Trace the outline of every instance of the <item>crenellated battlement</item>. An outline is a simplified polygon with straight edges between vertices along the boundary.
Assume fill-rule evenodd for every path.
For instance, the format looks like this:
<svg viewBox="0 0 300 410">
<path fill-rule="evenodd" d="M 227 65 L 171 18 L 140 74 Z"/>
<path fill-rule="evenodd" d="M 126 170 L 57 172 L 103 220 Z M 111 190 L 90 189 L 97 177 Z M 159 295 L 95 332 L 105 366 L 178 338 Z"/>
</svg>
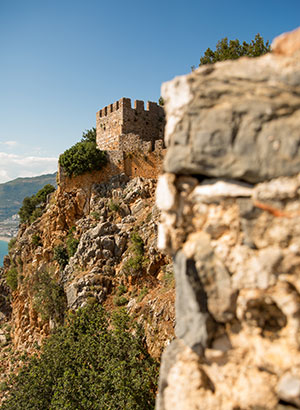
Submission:
<svg viewBox="0 0 300 410">
<path fill-rule="evenodd" d="M 121 109 L 128 111 L 134 111 L 138 113 L 146 112 L 157 113 L 161 113 L 163 116 L 163 108 L 158 105 L 157 103 L 148 101 L 145 110 L 144 105 L 144 101 L 140 100 L 134 100 L 134 106 L 132 109 L 131 99 L 123 97 L 119 100 L 105 107 L 98 111 L 97 116 L 101 117 L 106 117 L 112 113 L 117 111 Z"/>
<path fill-rule="evenodd" d="M 97 139 L 97 144 L 99 149 L 111 151 L 122 150 L 124 146 L 128 147 L 130 143 L 124 144 L 126 141 L 126 135 L 130 135 L 130 141 L 135 145 L 131 135 L 135 135 L 136 140 L 151 142 L 153 147 L 156 140 L 163 139 L 164 127 L 165 122 L 164 117 L 164 109 L 156 103 L 148 101 L 145 109 L 143 100 L 134 100 L 134 108 L 131 104 L 131 99 L 123 97 L 119 100 L 105 107 L 98 111 L 96 117 Z"/>
</svg>

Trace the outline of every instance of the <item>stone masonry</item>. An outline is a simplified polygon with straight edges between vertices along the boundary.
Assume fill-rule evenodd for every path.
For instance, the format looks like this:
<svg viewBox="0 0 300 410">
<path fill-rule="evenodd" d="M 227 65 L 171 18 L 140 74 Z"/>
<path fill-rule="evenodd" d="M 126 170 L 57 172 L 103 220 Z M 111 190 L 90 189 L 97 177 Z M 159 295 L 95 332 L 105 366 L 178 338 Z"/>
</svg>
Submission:
<svg viewBox="0 0 300 410">
<path fill-rule="evenodd" d="M 110 176 L 124 173 L 129 176 L 153 177 L 157 176 L 161 172 L 162 164 L 162 159 L 164 155 L 164 145 L 163 140 L 165 120 L 164 109 L 160 106 L 153 102 L 148 102 L 145 110 L 143 101 L 135 100 L 133 109 L 131 106 L 131 100 L 128 98 L 122 98 L 97 112 L 96 116 L 97 144 L 98 148 L 106 151 L 109 160 L 108 171 Z"/>
<path fill-rule="evenodd" d="M 135 100 L 133 109 L 131 106 L 131 100 L 128 98 L 123 98 L 97 112 L 96 120 L 97 136 L 97 144 L 99 149 L 110 151 L 130 151 L 139 142 L 147 142 L 151 144 L 151 149 L 154 149 L 155 140 L 162 140 L 164 131 L 164 112 L 163 108 L 153 102 L 148 102 L 146 111 L 144 108 L 144 101 Z"/>
<path fill-rule="evenodd" d="M 176 285 L 176 337 L 163 353 L 156 410 L 285 410 L 300 409 L 300 29 L 279 37 L 272 45 L 272 52 L 258 58 L 244 58 L 201 67 L 186 76 L 178 77 L 162 86 L 162 95 L 165 101 L 167 119 L 166 130 L 167 153 L 164 162 L 165 173 L 159 178 L 157 189 L 157 205 L 161 212 L 161 222 L 158 228 L 158 247 L 173 256 Z"/>
</svg>

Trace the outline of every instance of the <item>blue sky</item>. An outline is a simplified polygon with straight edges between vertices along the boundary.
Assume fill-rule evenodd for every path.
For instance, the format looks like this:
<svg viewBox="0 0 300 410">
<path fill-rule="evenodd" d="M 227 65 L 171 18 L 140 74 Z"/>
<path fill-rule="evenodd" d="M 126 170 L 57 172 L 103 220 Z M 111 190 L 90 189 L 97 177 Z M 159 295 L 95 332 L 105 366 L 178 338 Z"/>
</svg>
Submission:
<svg viewBox="0 0 300 410">
<path fill-rule="evenodd" d="M 30 176 L 55 171 L 58 155 L 79 140 L 83 131 L 95 125 L 95 112 L 123 96 L 135 99 L 158 101 L 161 83 L 190 71 L 192 65 L 198 65 L 200 57 L 207 47 L 214 48 L 218 40 L 224 37 L 249 41 L 259 32 L 267 40 L 271 40 L 276 36 L 299 26 L 300 0 L 275 0 L 231 1 L 213 0 L 207 1 L 151 0 L 107 0 L 71 0 L 0 0 L 0 183 L 21 176 Z"/>
</svg>

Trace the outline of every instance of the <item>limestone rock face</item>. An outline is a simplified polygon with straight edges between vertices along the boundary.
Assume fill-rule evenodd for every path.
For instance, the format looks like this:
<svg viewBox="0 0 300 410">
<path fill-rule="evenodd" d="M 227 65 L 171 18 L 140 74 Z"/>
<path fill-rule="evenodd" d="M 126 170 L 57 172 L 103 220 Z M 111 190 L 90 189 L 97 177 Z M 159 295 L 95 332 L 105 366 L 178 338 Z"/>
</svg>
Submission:
<svg viewBox="0 0 300 410">
<path fill-rule="evenodd" d="M 109 311 L 117 310 L 122 305 L 144 329 L 147 348 L 152 357 L 159 358 L 164 348 L 174 339 L 175 313 L 175 296 L 173 267 L 170 258 L 157 250 L 157 225 L 159 218 L 159 211 L 155 203 L 156 179 L 139 177 L 130 178 L 124 173 L 110 177 L 93 172 L 73 178 L 60 178 L 58 190 L 54 193 L 46 207 L 44 213 L 31 224 L 20 226 L 17 239 L 4 262 L 4 268 L 0 270 L 0 360 L 1 366 L 0 385 L 7 383 L 11 372 L 17 372 L 24 364 L 20 358 L 24 352 L 35 353 L 38 346 L 61 321 L 63 315 L 96 301 Z M 16 274 L 17 280 L 16 288 L 12 291 L 7 285 L 5 278 L 9 271 Z M 138 255 L 131 237 L 136 238 L 143 246 Z M 5 391 L 0 389 L 0 406 L 5 397 Z M 56 253 L 59 249 L 60 258 L 56 258 Z"/>
<path fill-rule="evenodd" d="M 163 354 L 156 410 L 163 410 L 266 410 L 300 408 L 300 172 L 300 60 L 280 53 L 255 59 L 242 59 L 201 68 L 186 77 L 182 77 L 164 85 L 163 91 L 166 102 L 168 151 L 165 161 L 166 175 L 161 177 L 161 188 L 157 192 L 157 203 L 161 210 L 161 223 L 158 230 L 158 246 L 173 256 L 176 285 L 176 338 Z"/>
<path fill-rule="evenodd" d="M 162 91 L 167 113 L 166 140 L 168 147 L 165 163 L 165 171 L 170 173 L 202 175 L 210 177 L 232 178 L 252 183 L 256 183 L 283 175 L 291 176 L 299 172 L 300 160 L 300 136 L 299 132 L 300 102 L 300 59 L 295 50 L 300 49 L 299 30 L 274 43 L 278 54 L 267 54 L 259 58 L 242 58 L 238 60 L 222 62 L 199 68 L 187 76 L 179 77 L 168 83 L 163 84 Z M 279 55 L 279 53 L 285 46 L 294 51 Z"/>
</svg>

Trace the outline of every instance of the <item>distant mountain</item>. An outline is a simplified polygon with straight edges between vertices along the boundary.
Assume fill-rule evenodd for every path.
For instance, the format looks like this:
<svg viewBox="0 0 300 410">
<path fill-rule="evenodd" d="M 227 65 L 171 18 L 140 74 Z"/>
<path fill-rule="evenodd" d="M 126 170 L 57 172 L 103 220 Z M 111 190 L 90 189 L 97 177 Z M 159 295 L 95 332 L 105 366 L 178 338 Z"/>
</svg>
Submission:
<svg viewBox="0 0 300 410">
<path fill-rule="evenodd" d="M 44 185 L 49 184 L 56 186 L 56 173 L 52 174 L 48 174 L 35 177 L 27 178 L 18 178 L 8 182 L 0 184 L 0 222 L 10 217 L 18 212 L 22 204 L 24 197 L 31 196 L 41 189 Z"/>
</svg>

